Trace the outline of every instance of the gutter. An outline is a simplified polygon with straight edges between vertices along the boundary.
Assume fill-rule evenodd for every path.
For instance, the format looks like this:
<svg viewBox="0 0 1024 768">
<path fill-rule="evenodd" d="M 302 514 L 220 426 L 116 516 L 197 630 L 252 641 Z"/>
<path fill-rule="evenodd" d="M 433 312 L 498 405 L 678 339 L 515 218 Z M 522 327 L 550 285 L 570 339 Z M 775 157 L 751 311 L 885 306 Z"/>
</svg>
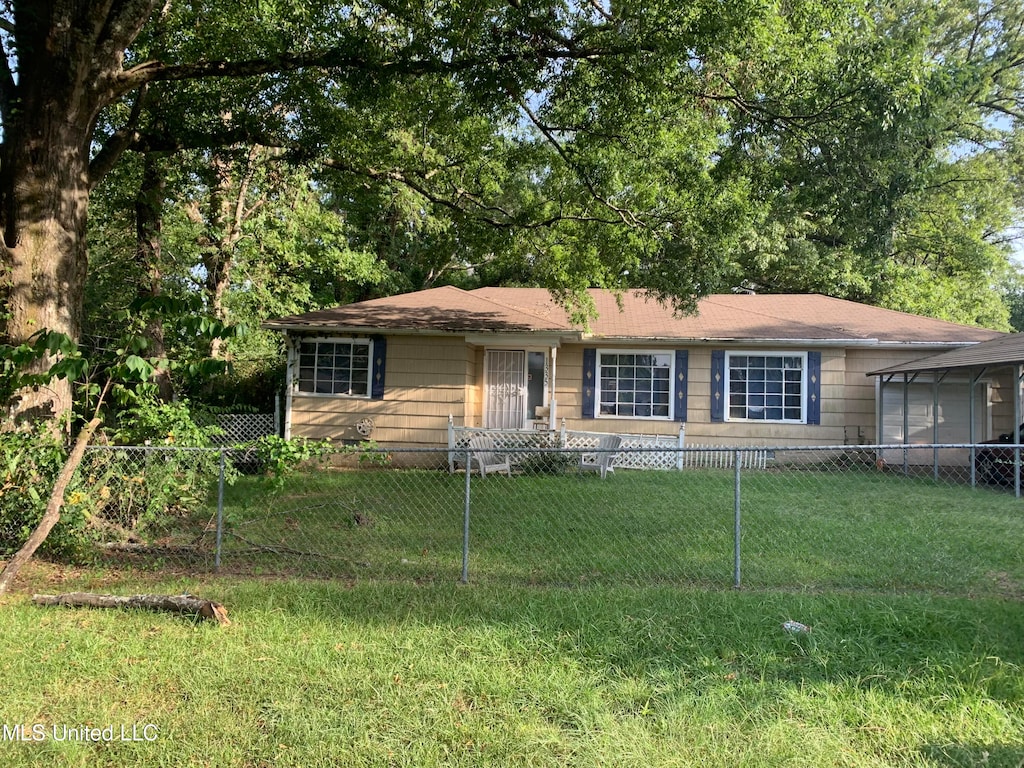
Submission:
<svg viewBox="0 0 1024 768">
<path fill-rule="evenodd" d="M 781 346 L 843 348 L 848 347 L 911 350 L 950 349 L 972 346 L 981 342 L 945 341 L 882 341 L 876 338 L 829 338 L 825 339 L 805 338 L 695 337 L 631 336 L 600 336 L 564 329 L 502 330 L 474 329 L 457 330 L 430 328 L 410 328 L 321 325 L 299 325 L 267 322 L 260 325 L 264 329 L 286 333 L 369 335 L 373 334 L 454 337 L 520 335 L 527 337 L 557 336 L 567 341 L 601 344 L 629 344 L 640 345 L 654 343 L 682 345 L 740 345 L 754 347 L 777 347 Z"/>
</svg>

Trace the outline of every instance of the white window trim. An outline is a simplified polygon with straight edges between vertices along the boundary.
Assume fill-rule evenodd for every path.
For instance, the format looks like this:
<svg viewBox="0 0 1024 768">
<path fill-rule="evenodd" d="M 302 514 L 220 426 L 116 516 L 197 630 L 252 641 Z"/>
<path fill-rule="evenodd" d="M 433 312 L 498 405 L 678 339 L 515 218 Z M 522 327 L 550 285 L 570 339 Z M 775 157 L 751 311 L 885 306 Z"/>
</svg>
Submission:
<svg viewBox="0 0 1024 768">
<path fill-rule="evenodd" d="M 324 398 L 337 398 L 357 400 L 372 400 L 372 380 L 374 360 L 374 341 L 368 337 L 356 337 L 334 336 L 327 337 L 311 336 L 296 337 L 296 342 L 293 346 L 294 359 L 293 364 L 294 375 L 292 381 L 292 392 L 303 397 Z M 368 345 L 367 393 L 363 395 L 340 393 L 321 393 L 304 391 L 299 388 L 301 369 L 301 347 L 304 342 L 331 343 L 347 343 L 351 344 L 364 343 Z"/>
<path fill-rule="evenodd" d="M 675 369 L 676 357 L 674 349 L 641 349 L 619 348 L 598 348 L 596 352 L 595 365 L 595 385 L 594 418 L 598 419 L 621 420 L 633 420 L 659 422 L 670 422 L 674 420 L 675 400 L 673 396 L 676 373 Z M 602 355 L 667 355 L 669 359 L 669 407 L 667 416 L 625 416 L 601 413 L 601 365 Z"/>
<path fill-rule="evenodd" d="M 806 351 L 780 350 L 726 350 L 724 364 L 724 384 L 723 391 L 725 399 L 723 417 L 725 422 L 761 424 L 778 424 L 807 425 L 808 395 L 808 355 Z M 802 359 L 800 419 L 755 419 L 730 417 L 730 374 L 731 368 L 730 361 L 733 356 L 756 357 L 798 357 Z"/>
</svg>

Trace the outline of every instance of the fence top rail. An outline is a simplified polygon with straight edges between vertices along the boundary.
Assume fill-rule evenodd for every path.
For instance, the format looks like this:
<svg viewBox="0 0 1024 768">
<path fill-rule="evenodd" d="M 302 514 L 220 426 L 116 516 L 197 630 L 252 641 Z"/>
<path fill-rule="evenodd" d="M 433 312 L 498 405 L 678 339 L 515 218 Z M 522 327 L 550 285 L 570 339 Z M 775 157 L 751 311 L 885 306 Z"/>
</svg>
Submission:
<svg viewBox="0 0 1024 768">
<path fill-rule="evenodd" d="M 864 445 L 820 445 L 798 446 L 785 445 L 757 446 L 689 445 L 685 446 L 667 445 L 644 447 L 620 446 L 615 452 L 657 453 L 738 452 L 745 453 L 770 451 L 777 452 L 858 452 L 902 450 L 968 449 L 979 448 L 1006 450 L 1024 449 L 1024 443 L 931 443 L 915 444 L 889 443 Z M 247 450 L 247 446 L 214 446 L 144 445 L 90 445 L 87 450 L 96 451 L 122 451 L 126 450 L 170 452 L 230 452 Z M 378 447 L 338 446 L 337 453 L 443 453 L 452 449 L 446 446 L 430 447 Z M 563 453 L 596 452 L 598 447 L 545 447 L 539 446 L 501 447 L 495 446 L 492 450 L 496 452 L 520 453 L 527 452 Z M 460 446 L 455 450 L 460 453 L 469 448 Z"/>
</svg>

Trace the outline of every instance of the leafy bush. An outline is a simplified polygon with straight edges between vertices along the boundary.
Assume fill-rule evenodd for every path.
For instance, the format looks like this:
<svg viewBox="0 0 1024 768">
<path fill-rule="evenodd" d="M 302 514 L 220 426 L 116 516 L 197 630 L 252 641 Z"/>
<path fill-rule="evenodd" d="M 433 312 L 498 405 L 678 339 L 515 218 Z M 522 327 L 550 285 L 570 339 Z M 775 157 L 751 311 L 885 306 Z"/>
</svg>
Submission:
<svg viewBox="0 0 1024 768">
<path fill-rule="evenodd" d="M 293 471 L 302 463 L 323 458 L 334 452 L 334 448 L 329 441 L 317 441 L 300 438 L 286 439 L 276 435 L 267 435 L 244 445 L 248 452 L 254 453 L 258 464 L 274 485 L 282 486 L 284 477 Z"/>
<path fill-rule="evenodd" d="M 195 417 L 187 401 L 163 403 L 144 393 L 128 393 L 129 405 L 117 414 L 117 424 L 111 436 L 115 443 L 132 448 L 96 449 L 89 451 L 79 471 L 84 485 L 87 504 L 97 526 L 125 534 L 154 534 L 169 517 L 181 517 L 205 508 L 209 492 L 219 477 L 220 457 L 215 450 L 186 450 L 212 447 L 212 439 L 220 433 L 220 428 Z"/>
<path fill-rule="evenodd" d="M 67 457 L 67 453 L 60 436 L 50 426 L 37 424 L 34 428 L 16 431 L 0 432 L 0 556 L 13 554 L 23 545 L 44 514 L 52 487 Z M 80 556 L 88 542 L 87 529 L 86 497 L 75 484 L 68 491 L 60 522 L 50 533 L 40 550 L 44 554 L 70 559 Z"/>
<path fill-rule="evenodd" d="M 190 403 L 185 400 L 165 403 L 148 394 L 133 393 L 129 396 L 129 406 L 117 413 L 117 426 L 112 436 L 114 442 L 121 445 L 172 445 L 190 447 L 210 447 L 213 443 L 213 439 L 223 432 L 210 418 L 204 418 L 191 408 Z"/>
</svg>

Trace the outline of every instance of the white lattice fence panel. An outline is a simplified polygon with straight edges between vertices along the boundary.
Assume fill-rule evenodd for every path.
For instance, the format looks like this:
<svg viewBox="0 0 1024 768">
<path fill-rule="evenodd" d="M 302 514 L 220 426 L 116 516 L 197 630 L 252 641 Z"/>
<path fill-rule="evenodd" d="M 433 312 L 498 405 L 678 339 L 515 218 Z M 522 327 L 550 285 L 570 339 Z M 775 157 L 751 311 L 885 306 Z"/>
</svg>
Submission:
<svg viewBox="0 0 1024 768">
<path fill-rule="evenodd" d="M 218 442 L 229 445 L 251 441 L 267 435 L 272 435 L 277 433 L 275 414 L 271 413 L 264 414 L 254 413 L 236 413 L 234 414 L 220 414 L 217 419 L 218 425 L 224 432 L 223 436 L 218 438 Z"/>
<path fill-rule="evenodd" d="M 549 431 L 533 431 L 505 430 L 463 427 L 455 427 L 450 430 L 449 441 L 449 461 L 450 469 L 464 464 L 466 450 L 473 436 L 486 436 L 491 440 L 494 450 L 503 455 L 508 454 L 512 464 L 523 461 L 526 457 L 540 450 L 560 448 L 558 433 Z"/>
<path fill-rule="evenodd" d="M 614 466 L 623 468 L 651 470 L 668 470 L 677 468 L 678 442 L 675 437 L 646 435 L 627 435 L 621 435 L 622 441 Z M 604 433 L 566 431 L 565 447 L 574 450 L 596 449 Z M 653 451 L 654 447 L 669 449 L 665 451 Z"/>
</svg>

